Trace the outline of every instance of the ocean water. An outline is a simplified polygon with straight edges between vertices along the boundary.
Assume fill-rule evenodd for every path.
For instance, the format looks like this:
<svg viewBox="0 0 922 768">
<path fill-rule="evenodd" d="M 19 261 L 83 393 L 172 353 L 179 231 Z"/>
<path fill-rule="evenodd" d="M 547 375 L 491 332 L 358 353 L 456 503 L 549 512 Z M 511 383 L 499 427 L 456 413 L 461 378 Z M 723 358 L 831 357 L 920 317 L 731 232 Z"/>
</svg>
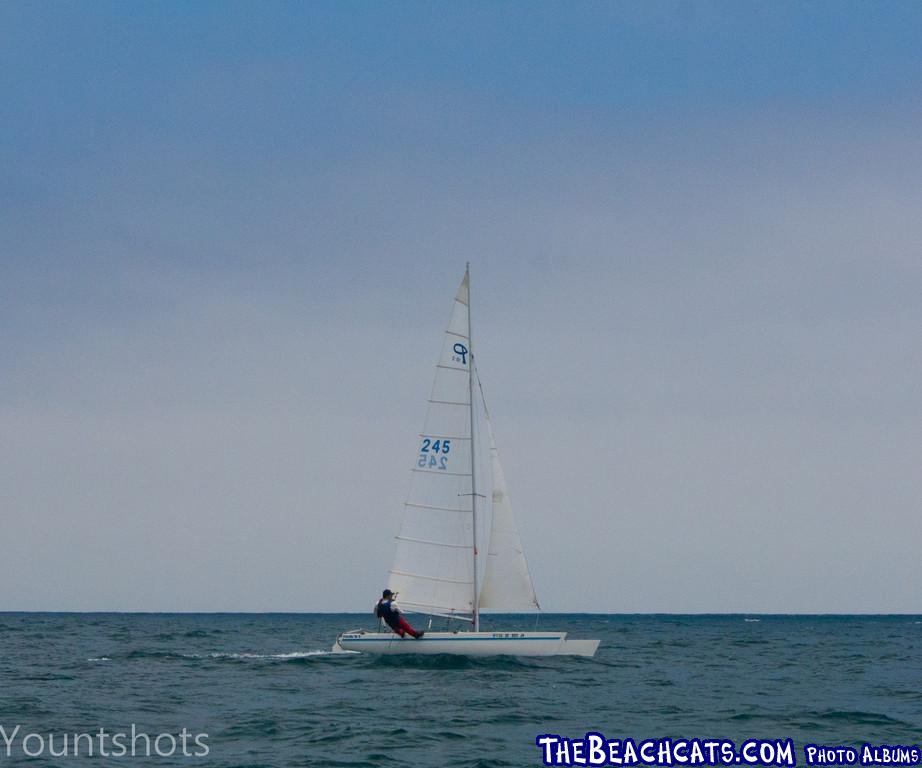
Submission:
<svg viewBox="0 0 922 768">
<path fill-rule="evenodd" d="M 591 729 L 611 738 L 659 738 L 794 739 L 802 766 L 802 745 L 921 744 L 922 737 L 922 616 L 852 617 L 543 615 L 538 628 L 567 630 L 574 637 L 602 638 L 596 658 L 529 658 L 382 657 L 329 654 L 334 635 L 345 629 L 374 626 L 371 615 L 310 615 L 0 614 L 0 724 L 8 734 L 20 726 L 9 758 L 0 740 L 0 765 L 403 766 L 541 766 L 535 735 L 549 733 L 578 738 Z M 188 752 L 202 752 L 190 736 L 206 734 L 207 756 L 182 757 L 178 746 L 169 757 L 89 757 L 84 738 L 76 756 L 50 758 L 48 744 L 60 752 L 64 734 L 129 732 L 134 723 L 135 738 L 189 732 Z M 535 619 L 490 618 L 485 629 L 532 629 Z M 23 756 L 21 736 L 37 733 L 25 746 L 37 757 Z M 163 753 L 170 752 L 170 738 L 159 742 Z"/>
</svg>

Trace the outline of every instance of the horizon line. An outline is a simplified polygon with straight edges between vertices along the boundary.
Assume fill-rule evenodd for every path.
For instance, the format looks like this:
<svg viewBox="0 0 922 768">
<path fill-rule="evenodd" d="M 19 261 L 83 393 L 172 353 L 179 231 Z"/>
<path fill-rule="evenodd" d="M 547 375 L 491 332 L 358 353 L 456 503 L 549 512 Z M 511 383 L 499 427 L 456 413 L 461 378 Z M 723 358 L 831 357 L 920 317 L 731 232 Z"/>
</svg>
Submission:
<svg viewBox="0 0 922 768">
<path fill-rule="evenodd" d="M 744 612 L 739 611 L 717 612 L 710 611 L 700 612 L 667 612 L 661 611 L 639 612 L 585 611 L 541 611 L 537 616 L 612 616 L 635 617 L 721 617 L 748 616 L 779 617 L 883 617 L 922 616 L 922 611 L 874 612 Z M 159 616 L 258 616 L 358 615 L 362 616 L 371 612 L 361 611 L 249 611 L 221 610 L 209 611 L 189 610 L 169 610 L 165 611 L 145 610 L 30 610 L 0 609 L 0 616 L 7 615 L 136 615 Z M 537 613 L 509 612 L 482 614 L 486 617 L 499 616 L 520 616 L 535 617 Z"/>
</svg>

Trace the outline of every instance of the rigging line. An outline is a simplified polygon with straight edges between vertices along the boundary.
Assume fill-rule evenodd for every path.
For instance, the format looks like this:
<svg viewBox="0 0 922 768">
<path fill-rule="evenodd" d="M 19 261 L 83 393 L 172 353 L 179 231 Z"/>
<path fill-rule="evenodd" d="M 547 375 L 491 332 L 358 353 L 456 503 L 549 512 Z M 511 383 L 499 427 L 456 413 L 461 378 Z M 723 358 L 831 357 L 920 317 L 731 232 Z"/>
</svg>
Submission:
<svg viewBox="0 0 922 768">
<path fill-rule="evenodd" d="M 391 569 L 390 573 L 396 575 L 405 576 L 405 577 L 421 579 L 446 583 L 468 585 L 473 582 L 462 580 L 445 578 L 437 576 L 433 576 L 409 572 L 396 569 Z"/>
<path fill-rule="evenodd" d="M 490 420 L 490 415 L 485 398 L 482 383 L 479 374 L 479 369 L 476 365 L 475 357 L 472 352 L 471 357 L 472 366 L 476 377 L 481 396 L 481 398 L 484 408 L 484 414 L 486 419 Z"/>
<path fill-rule="evenodd" d="M 470 513 L 470 510 L 466 510 L 457 508 L 431 505 L 417 503 L 406 501 L 408 502 L 404 502 L 404 506 L 440 511 L 453 512 L 461 512 Z"/>
<path fill-rule="evenodd" d="M 440 547 L 466 549 L 470 549 L 472 545 L 466 544 L 457 544 L 441 542 L 399 535 L 394 538 L 400 541 L 404 541 L 428 545 Z"/>
</svg>

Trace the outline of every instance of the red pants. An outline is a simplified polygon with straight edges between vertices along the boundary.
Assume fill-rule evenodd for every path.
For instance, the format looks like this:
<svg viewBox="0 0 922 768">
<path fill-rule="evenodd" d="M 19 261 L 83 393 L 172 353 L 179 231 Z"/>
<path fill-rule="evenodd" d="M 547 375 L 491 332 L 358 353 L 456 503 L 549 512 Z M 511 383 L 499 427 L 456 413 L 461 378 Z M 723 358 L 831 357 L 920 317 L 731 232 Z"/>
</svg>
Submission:
<svg viewBox="0 0 922 768">
<path fill-rule="evenodd" d="M 401 637 L 403 637 L 408 634 L 415 638 L 421 634 L 413 628 L 406 620 L 403 616 L 397 616 L 395 625 L 390 625 L 392 630 Z"/>
</svg>

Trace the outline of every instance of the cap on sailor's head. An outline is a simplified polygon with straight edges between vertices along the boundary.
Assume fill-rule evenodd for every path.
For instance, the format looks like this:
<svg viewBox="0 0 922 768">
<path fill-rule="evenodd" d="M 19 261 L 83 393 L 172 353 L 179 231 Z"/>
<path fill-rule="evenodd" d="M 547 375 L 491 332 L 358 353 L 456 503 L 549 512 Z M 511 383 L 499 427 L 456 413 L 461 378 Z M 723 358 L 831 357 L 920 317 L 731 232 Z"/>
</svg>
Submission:
<svg viewBox="0 0 922 768">
<path fill-rule="evenodd" d="M 382 595 L 384 598 L 391 597 L 396 593 L 393 592 L 389 589 L 384 589 Z"/>
</svg>

